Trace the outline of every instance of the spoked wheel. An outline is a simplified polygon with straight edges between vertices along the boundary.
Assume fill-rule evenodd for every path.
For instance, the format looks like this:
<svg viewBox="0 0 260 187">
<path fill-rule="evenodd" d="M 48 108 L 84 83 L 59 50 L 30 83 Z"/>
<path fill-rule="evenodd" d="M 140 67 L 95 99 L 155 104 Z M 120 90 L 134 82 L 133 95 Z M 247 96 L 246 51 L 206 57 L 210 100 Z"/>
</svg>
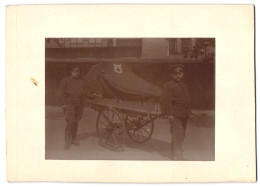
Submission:
<svg viewBox="0 0 260 187">
<path fill-rule="evenodd" d="M 135 142 L 140 143 L 142 143 L 150 139 L 152 135 L 154 128 L 154 121 L 149 115 L 145 116 L 141 116 L 136 115 L 138 116 L 126 116 L 125 122 L 126 126 L 126 129 L 127 133 L 131 139 Z"/>
<path fill-rule="evenodd" d="M 124 143 L 124 134 L 125 130 L 124 126 L 124 122 L 120 114 L 114 109 L 106 109 L 99 113 L 97 118 L 96 127 L 97 134 L 99 138 L 99 143 L 103 146 L 111 150 L 116 151 L 122 151 L 124 150 L 122 146 Z"/>
</svg>

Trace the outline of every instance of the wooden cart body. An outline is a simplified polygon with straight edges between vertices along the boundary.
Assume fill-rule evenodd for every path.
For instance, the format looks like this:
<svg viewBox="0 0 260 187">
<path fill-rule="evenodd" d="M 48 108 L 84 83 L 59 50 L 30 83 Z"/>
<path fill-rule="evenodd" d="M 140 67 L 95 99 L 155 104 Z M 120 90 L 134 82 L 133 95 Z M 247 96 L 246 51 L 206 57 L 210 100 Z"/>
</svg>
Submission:
<svg viewBox="0 0 260 187">
<path fill-rule="evenodd" d="M 131 140 L 135 142 L 142 143 L 151 138 L 154 127 L 153 121 L 159 116 L 160 112 L 159 102 L 158 101 L 162 93 L 161 88 L 135 75 L 127 64 L 122 64 L 118 63 L 106 63 L 93 65 L 85 77 L 85 81 L 87 89 L 91 94 L 96 93 L 101 94 L 103 98 L 87 99 L 86 98 L 85 103 L 92 108 L 98 111 L 98 115 L 96 124 L 96 128 L 100 144 L 112 150 L 122 150 L 126 138 L 125 134 L 128 134 Z"/>
</svg>

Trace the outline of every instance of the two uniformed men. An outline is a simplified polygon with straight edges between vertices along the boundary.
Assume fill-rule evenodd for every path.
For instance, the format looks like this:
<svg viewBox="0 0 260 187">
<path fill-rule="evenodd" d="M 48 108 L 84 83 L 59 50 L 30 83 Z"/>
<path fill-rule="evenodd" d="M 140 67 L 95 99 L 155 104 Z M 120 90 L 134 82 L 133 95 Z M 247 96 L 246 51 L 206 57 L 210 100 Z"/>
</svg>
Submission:
<svg viewBox="0 0 260 187">
<path fill-rule="evenodd" d="M 165 83 L 164 88 L 164 92 L 162 102 L 162 108 L 165 114 L 167 114 L 169 117 L 171 136 L 172 140 L 171 141 L 171 151 L 172 155 L 171 156 L 173 160 L 184 160 L 182 153 L 183 150 L 182 147 L 184 141 L 187 123 L 188 119 L 191 115 L 191 107 L 190 109 L 191 99 L 189 93 L 186 86 L 182 81 L 184 74 L 184 65 L 174 65 L 170 68 L 171 70 L 171 81 Z"/>
<path fill-rule="evenodd" d="M 171 140 L 172 155 L 172 159 L 177 160 L 183 160 L 182 147 L 184 140 L 188 119 L 191 114 L 191 110 L 190 105 L 191 101 L 189 93 L 186 86 L 182 81 L 184 74 L 184 65 L 175 65 L 171 67 L 171 81 L 167 82 L 164 86 L 164 93 L 161 102 L 163 112 L 168 115 L 171 126 L 170 131 L 171 129 L 172 142 Z M 71 144 L 80 145 L 76 138 L 78 129 L 78 123 L 82 117 L 83 112 L 84 108 L 84 103 L 83 101 L 86 94 L 86 90 L 85 85 L 82 79 L 80 79 L 80 69 L 78 66 L 74 66 L 71 71 L 71 76 L 63 79 L 60 86 L 60 91 L 62 103 L 62 108 L 64 109 L 65 115 L 66 124 L 65 131 L 65 142 L 64 149 L 67 150 L 70 148 Z"/>
</svg>

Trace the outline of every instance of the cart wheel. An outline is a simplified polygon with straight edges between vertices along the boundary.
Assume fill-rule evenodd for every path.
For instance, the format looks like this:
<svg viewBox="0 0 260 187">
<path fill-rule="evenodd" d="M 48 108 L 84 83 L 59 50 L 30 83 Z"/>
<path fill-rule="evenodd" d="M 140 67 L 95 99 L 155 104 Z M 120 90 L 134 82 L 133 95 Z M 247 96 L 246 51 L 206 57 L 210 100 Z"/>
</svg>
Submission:
<svg viewBox="0 0 260 187">
<path fill-rule="evenodd" d="M 124 122 L 120 114 L 114 109 L 105 109 L 99 113 L 97 118 L 96 127 L 97 134 L 99 138 L 99 143 L 103 146 L 114 151 L 122 151 L 124 150 L 122 146 L 124 143 L 124 134 L 125 130 L 124 126 Z"/>
<path fill-rule="evenodd" d="M 125 125 L 126 123 L 126 129 L 127 133 L 131 139 L 135 142 L 140 143 L 142 143 L 150 139 L 152 135 L 154 127 L 154 120 L 152 119 L 147 115 L 148 116 L 126 116 Z"/>
</svg>

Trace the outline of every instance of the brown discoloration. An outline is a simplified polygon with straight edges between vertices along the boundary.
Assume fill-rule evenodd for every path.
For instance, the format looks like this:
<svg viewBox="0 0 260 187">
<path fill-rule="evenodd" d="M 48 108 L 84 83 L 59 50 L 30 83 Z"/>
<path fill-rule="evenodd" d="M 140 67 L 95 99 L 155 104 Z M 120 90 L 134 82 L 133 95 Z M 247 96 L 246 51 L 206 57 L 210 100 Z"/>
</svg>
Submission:
<svg viewBox="0 0 260 187">
<path fill-rule="evenodd" d="M 31 77 L 30 79 L 34 85 L 38 86 L 38 81 L 35 80 L 35 79 Z"/>
</svg>

